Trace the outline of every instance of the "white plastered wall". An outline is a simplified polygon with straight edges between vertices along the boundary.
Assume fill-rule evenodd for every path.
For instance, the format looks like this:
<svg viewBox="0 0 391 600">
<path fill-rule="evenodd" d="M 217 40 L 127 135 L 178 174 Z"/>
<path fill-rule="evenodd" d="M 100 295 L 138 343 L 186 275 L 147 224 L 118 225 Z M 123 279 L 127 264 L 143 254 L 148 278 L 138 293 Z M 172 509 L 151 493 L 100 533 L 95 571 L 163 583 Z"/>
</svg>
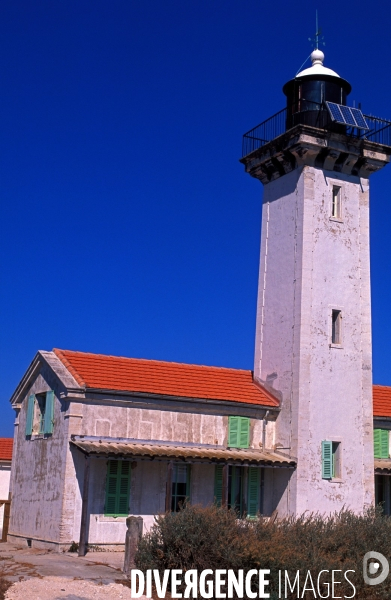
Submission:
<svg viewBox="0 0 391 600">
<path fill-rule="evenodd" d="M 373 472 L 372 387 L 370 285 L 369 260 L 369 181 L 306 166 L 265 185 L 264 195 L 254 373 L 263 381 L 273 380 L 273 387 L 283 394 L 282 410 L 276 422 L 275 444 L 298 460 L 298 466 L 280 499 L 279 508 L 281 513 L 301 514 L 307 510 L 329 513 L 346 506 L 358 512 L 373 502 L 374 477 Z M 321 440 L 338 441 L 342 446 L 342 475 L 339 481 L 324 480 L 321 476 Z M 331 347 L 331 312 L 333 308 L 341 309 L 343 317 L 343 342 L 340 348 Z M 342 219 L 338 221 L 331 218 L 332 184 L 342 186 Z"/>
</svg>

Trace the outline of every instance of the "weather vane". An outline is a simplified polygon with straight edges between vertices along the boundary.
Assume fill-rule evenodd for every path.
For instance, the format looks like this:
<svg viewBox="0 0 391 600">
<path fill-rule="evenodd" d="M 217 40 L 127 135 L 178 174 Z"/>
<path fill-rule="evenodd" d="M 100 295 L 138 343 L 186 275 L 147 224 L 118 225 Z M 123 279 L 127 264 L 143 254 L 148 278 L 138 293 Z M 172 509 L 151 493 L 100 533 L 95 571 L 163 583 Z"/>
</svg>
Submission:
<svg viewBox="0 0 391 600">
<path fill-rule="evenodd" d="M 322 30 L 318 26 L 318 12 L 316 9 L 316 32 L 314 38 L 308 38 L 308 39 L 311 43 L 315 45 L 315 49 L 318 50 L 319 48 L 319 44 L 325 46 L 324 37 L 322 34 Z"/>
</svg>

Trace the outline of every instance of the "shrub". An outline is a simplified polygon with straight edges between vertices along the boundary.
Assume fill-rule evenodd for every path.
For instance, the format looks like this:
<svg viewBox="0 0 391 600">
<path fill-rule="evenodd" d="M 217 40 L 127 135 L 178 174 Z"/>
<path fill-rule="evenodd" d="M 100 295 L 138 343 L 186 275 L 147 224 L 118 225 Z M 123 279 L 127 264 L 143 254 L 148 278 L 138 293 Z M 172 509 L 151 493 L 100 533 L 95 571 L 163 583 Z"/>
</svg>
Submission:
<svg viewBox="0 0 391 600">
<path fill-rule="evenodd" d="M 292 584 L 297 571 L 300 571 L 300 597 L 307 599 L 315 597 L 312 591 L 301 593 L 308 570 L 315 582 L 319 572 L 323 570 L 330 570 L 330 575 L 323 575 L 323 581 L 331 580 L 331 570 L 355 571 L 347 575 L 357 590 L 354 598 L 369 600 L 386 599 L 391 596 L 391 573 L 384 583 L 376 586 L 365 585 L 362 577 L 363 557 L 367 551 L 382 552 L 391 563 L 391 519 L 384 516 L 379 509 L 370 509 L 360 516 L 344 510 L 327 518 L 316 514 L 273 521 L 262 517 L 255 521 L 238 519 L 235 512 L 212 506 L 206 508 L 188 505 L 178 512 L 157 517 L 154 526 L 140 541 L 135 559 L 136 565 L 140 570 L 158 569 L 161 574 L 166 569 L 196 570 L 211 569 L 245 569 L 270 569 L 270 586 L 271 598 L 278 598 L 278 573 L 287 571 Z M 338 573 L 335 580 L 343 582 L 336 587 L 335 596 L 352 597 L 353 588 L 343 577 L 343 573 Z M 283 588 L 282 597 L 297 598 L 297 587 L 293 594 L 285 596 Z M 327 588 L 323 586 L 320 591 L 326 597 Z"/>
<path fill-rule="evenodd" d="M 238 527 L 236 513 L 218 508 L 214 506 L 205 508 L 188 505 L 177 513 L 170 513 L 157 517 L 155 523 L 150 532 L 143 537 L 139 544 L 135 560 L 138 567 L 144 570 L 154 568 L 161 570 L 168 569 L 181 569 L 186 570 L 193 569 L 202 570 L 208 568 L 229 568 L 236 569 L 240 568 L 247 553 L 246 534 L 250 527 L 245 523 L 243 527 Z"/>
<path fill-rule="evenodd" d="M 78 552 L 79 548 L 79 543 L 77 543 L 74 541 L 72 541 L 71 545 L 68 550 L 68 552 L 73 553 L 74 553 Z"/>
</svg>

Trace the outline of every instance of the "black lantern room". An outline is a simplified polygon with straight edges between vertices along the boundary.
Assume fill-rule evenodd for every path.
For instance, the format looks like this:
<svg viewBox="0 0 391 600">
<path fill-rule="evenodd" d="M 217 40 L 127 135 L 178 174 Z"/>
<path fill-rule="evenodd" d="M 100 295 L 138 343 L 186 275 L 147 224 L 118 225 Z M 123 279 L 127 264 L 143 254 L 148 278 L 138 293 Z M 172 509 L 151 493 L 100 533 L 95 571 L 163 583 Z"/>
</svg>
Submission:
<svg viewBox="0 0 391 600">
<path fill-rule="evenodd" d="M 312 66 L 302 71 L 293 79 L 287 82 L 283 87 L 283 91 L 287 98 L 287 117 L 286 130 L 294 126 L 300 124 L 323 128 L 326 124 L 323 120 L 328 119 L 327 111 L 323 111 L 321 107 L 325 106 L 325 102 L 331 102 L 340 105 L 346 105 L 346 99 L 351 90 L 351 86 L 348 81 L 342 78 L 334 71 L 323 66 L 324 55 L 321 50 L 315 49 L 311 55 Z"/>
</svg>

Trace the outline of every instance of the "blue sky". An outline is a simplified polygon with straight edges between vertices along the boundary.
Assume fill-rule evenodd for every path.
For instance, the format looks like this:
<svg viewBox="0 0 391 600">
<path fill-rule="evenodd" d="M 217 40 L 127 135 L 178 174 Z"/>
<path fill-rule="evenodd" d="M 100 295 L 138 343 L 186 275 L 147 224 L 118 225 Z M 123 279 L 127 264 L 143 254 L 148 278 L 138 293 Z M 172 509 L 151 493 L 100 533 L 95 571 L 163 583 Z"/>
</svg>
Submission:
<svg viewBox="0 0 391 600">
<path fill-rule="evenodd" d="M 242 134 L 285 106 L 281 86 L 293 77 L 312 49 L 307 39 L 314 34 L 315 6 L 307 1 L 268 3 L 257 0 L 142 0 L 2 0 L 0 7 L 1 209 L 0 436 L 12 436 L 13 414 L 8 399 L 38 349 L 59 348 L 252 369 L 253 357 L 262 185 L 249 177 L 239 163 Z M 326 39 L 325 64 L 350 81 L 354 88 L 349 101 L 361 102 L 364 111 L 391 120 L 389 56 L 390 1 L 372 0 L 371 4 L 330 2 L 319 7 L 319 19 Z M 391 166 L 372 177 L 371 238 L 374 382 L 391 385 Z"/>
</svg>

